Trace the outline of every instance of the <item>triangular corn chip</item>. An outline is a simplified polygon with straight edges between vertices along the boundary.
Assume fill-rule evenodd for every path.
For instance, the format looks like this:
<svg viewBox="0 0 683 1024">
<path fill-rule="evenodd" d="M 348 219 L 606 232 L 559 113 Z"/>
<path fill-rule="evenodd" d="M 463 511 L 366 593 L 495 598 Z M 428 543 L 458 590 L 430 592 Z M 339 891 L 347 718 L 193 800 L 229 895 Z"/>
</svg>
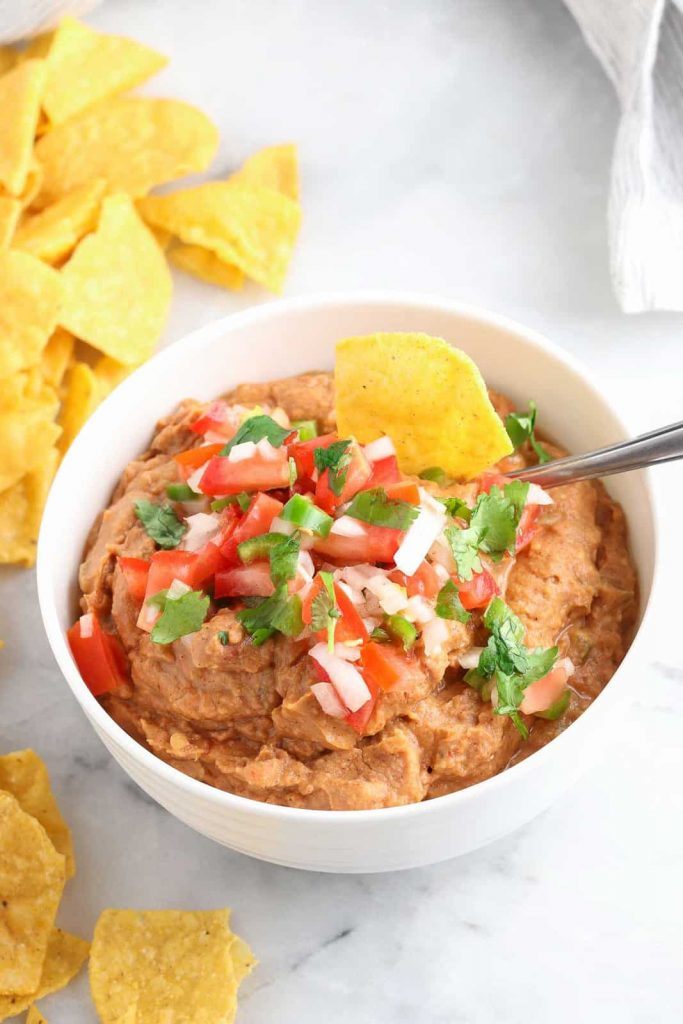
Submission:
<svg viewBox="0 0 683 1024">
<path fill-rule="evenodd" d="M 22 208 L 21 201 L 17 198 L 0 194 L 0 249 L 8 248 L 14 236 L 16 228 Z"/>
<path fill-rule="evenodd" d="M 44 60 L 28 60 L 0 77 L 0 182 L 11 195 L 19 196 L 26 185 L 45 82 L 46 70 Z"/>
<path fill-rule="evenodd" d="M 210 283 L 235 291 L 241 290 L 244 284 L 244 275 L 242 271 L 233 265 L 224 262 L 211 250 L 192 245 L 177 244 L 169 249 L 168 256 L 171 262 L 180 268 Z M 156 231 L 162 230 L 157 227 Z"/>
<path fill-rule="evenodd" d="M 263 148 L 248 158 L 239 170 L 230 177 L 229 181 L 249 185 L 264 186 L 284 194 L 295 200 L 299 200 L 299 178 L 297 148 L 295 144 L 280 144 Z"/>
<path fill-rule="evenodd" d="M 0 378 L 35 364 L 39 359 L 46 344 L 56 325 L 63 297 L 63 286 L 59 273 L 27 253 L 11 250 L 0 250 Z"/>
<path fill-rule="evenodd" d="M 0 995 L 0 1023 L 9 1017 L 13 1017 L 26 1009 L 35 1001 L 66 986 L 76 975 L 87 958 L 89 945 L 86 941 L 59 929 L 54 928 L 50 936 L 39 984 L 36 990 L 29 995 L 14 996 Z"/>
</svg>

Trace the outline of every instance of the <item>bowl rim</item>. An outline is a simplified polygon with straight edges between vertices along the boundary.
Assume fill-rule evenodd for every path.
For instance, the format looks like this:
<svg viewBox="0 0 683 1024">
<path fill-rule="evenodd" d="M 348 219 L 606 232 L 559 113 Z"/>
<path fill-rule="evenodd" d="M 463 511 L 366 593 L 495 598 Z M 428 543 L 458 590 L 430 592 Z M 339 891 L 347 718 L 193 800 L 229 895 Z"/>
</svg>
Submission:
<svg viewBox="0 0 683 1024">
<path fill-rule="evenodd" d="M 50 592 L 50 578 L 48 569 L 50 509 L 65 477 L 64 468 L 77 461 L 86 437 L 97 431 L 101 409 L 115 403 L 124 404 L 131 382 L 147 375 L 152 383 L 158 366 L 182 358 L 181 352 L 212 342 L 217 333 L 226 333 L 295 312 L 358 306 L 400 306 L 458 316 L 520 336 L 530 347 L 549 354 L 580 378 L 585 387 L 606 407 L 621 432 L 627 436 L 627 428 L 610 401 L 593 383 L 588 368 L 580 360 L 541 333 L 504 314 L 497 313 L 477 305 L 450 300 L 436 294 L 392 290 L 363 289 L 318 292 L 265 303 L 218 318 L 186 334 L 157 353 L 119 385 L 88 420 L 66 454 L 52 484 L 44 512 L 37 548 L 37 589 L 44 628 L 55 659 L 76 700 L 96 730 L 100 730 L 135 761 L 168 784 L 228 812 L 247 813 L 263 819 L 286 819 L 308 825 L 342 823 L 359 827 L 374 820 L 387 823 L 397 819 L 445 813 L 484 795 L 492 795 L 532 772 L 541 771 L 545 762 L 579 739 L 595 716 L 621 696 L 614 684 L 643 645 L 652 617 L 653 599 L 660 577 L 660 527 L 657 494 L 650 471 L 640 471 L 648 499 L 653 529 L 652 577 L 648 595 L 641 594 L 641 620 L 624 658 L 602 692 L 572 725 L 531 755 L 488 778 L 457 791 L 433 799 L 391 807 L 351 810 L 320 810 L 267 803 L 222 790 L 184 774 L 141 745 L 116 723 L 90 692 L 75 665 Z"/>
</svg>

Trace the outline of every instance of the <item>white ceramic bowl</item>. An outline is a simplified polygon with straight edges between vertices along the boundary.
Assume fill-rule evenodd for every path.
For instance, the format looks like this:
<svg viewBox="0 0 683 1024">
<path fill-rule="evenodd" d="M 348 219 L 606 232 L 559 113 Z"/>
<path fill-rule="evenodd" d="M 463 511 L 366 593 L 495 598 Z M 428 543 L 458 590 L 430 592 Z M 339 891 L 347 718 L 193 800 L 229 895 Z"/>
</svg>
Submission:
<svg viewBox="0 0 683 1024">
<path fill-rule="evenodd" d="M 185 396 L 208 399 L 242 381 L 266 379 L 333 366 L 334 344 L 344 336 L 380 331 L 421 331 L 442 337 L 463 349 L 478 363 L 487 381 L 525 405 L 531 396 L 539 402 L 544 429 L 578 452 L 624 437 L 622 426 L 588 372 L 538 334 L 493 314 L 421 296 L 364 293 L 295 299 L 261 306 L 208 325 L 158 355 L 124 382 L 91 418 L 72 445 L 53 484 L 43 522 L 38 551 L 38 588 L 45 628 L 56 659 L 72 691 L 100 738 L 126 772 L 153 798 L 192 828 L 231 848 L 268 861 L 299 868 L 333 872 L 387 871 L 428 864 L 467 852 L 508 833 L 536 815 L 568 787 L 605 743 L 638 671 L 647 626 L 642 621 L 650 600 L 655 569 L 656 527 L 650 484 L 645 474 L 630 474 L 610 481 L 610 490 L 626 507 L 641 589 L 641 625 L 632 649 L 603 693 L 579 720 L 545 748 L 505 772 L 465 790 L 427 802 L 395 808 L 349 812 L 326 812 L 267 805 L 211 788 L 171 768 L 127 735 L 104 711 L 86 687 L 72 659 L 65 635 L 76 614 L 78 568 L 86 535 L 99 510 L 106 505 L 120 472 L 147 444 L 155 422 Z"/>
</svg>

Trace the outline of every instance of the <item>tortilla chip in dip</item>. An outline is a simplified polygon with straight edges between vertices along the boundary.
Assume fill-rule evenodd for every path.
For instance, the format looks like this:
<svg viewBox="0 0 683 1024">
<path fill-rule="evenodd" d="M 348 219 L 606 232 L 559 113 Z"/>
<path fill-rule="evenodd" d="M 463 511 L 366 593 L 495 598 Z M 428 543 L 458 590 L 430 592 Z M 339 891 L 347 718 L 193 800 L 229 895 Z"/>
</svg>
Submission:
<svg viewBox="0 0 683 1024">
<path fill-rule="evenodd" d="M 134 197 L 143 196 L 154 186 L 206 169 L 214 155 L 218 144 L 218 130 L 205 114 L 189 104 L 175 100 L 138 97 L 119 97 L 96 106 L 80 116 L 53 127 L 36 143 L 36 155 L 44 169 L 44 180 L 36 202 L 40 207 L 48 205 L 77 187 L 97 178 L 106 178 L 110 191 L 123 191 Z"/>
<path fill-rule="evenodd" d="M 129 196 L 118 193 L 104 200 L 99 224 L 95 232 L 84 239 L 62 271 L 64 299 L 60 320 L 62 326 L 103 353 L 127 365 L 136 365 L 150 356 L 165 324 L 171 298 L 171 278 L 165 258 L 154 238 L 141 220 Z"/>
<path fill-rule="evenodd" d="M 50 42 L 47 54 L 47 78 L 42 106 L 52 124 L 61 123 L 77 115 L 87 108 L 136 86 L 160 70 L 167 62 L 167 58 L 142 44 L 128 38 L 101 33 L 70 16 L 62 19 Z"/>
<path fill-rule="evenodd" d="M 65 859 L 55 848 L 42 825 L 22 809 L 19 803 L 10 793 L 0 792 L 0 915 L 0 992 L 9 995 L 32 993 L 38 988 L 49 938 L 65 882 Z"/>
<path fill-rule="evenodd" d="M 353 435 L 364 445 L 386 434 L 393 438 L 401 470 L 416 475 L 430 466 L 438 466 L 453 478 L 470 479 L 511 453 L 513 449 L 502 422 L 491 404 L 485 383 L 476 365 L 465 353 L 448 345 L 444 340 L 423 334 L 380 333 L 373 335 L 348 338 L 337 344 L 335 378 L 337 422 L 340 436 Z"/>
</svg>

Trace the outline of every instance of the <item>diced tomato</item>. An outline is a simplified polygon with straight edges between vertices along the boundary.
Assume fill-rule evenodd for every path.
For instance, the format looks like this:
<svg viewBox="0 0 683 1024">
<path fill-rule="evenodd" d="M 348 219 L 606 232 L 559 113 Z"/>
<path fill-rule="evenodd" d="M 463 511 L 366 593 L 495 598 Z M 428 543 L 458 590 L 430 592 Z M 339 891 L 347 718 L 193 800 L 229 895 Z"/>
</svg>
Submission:
<svg viewBox="0 0 683 1024">
<path fill-rule="evenodd" d="M 96 615 L 92 614 L 92 634 L 88 637 L 82 637 L 80 619 L 68 630 L 67 635 L 70 647 L 80 673 L 92 694 L 96 697 L 109 692 L 127 681 L 125 656 L 117 637 L 104 632 Z"/>
<path fill-rule="evenodd" d="M 145 600 L 170 586 L 174 579 L 178 579 L 190 586 L 193 584 L 193 574 L 198 557 L 197 553 L 175 550 L 163 550 L 155 553 L 152 557 L 150 564 L 145 595 Z"/>
<path fill-rule="evenodd" d="M 371 489 L 377 487 L 387 487 L 392 484 L 401 482 L 401 475 L 396 456 L 392 455 L 371 464 L 372 473 L 366 485 L 366 489 Z"/>
<path fill-rule="evenodd" d="M 189 425 L 189 429 L 195 433 L 203 435 L 209 432 L 218 433 L 228 439 L 234 435 L 239 425 L 239 415 L 236 410 L 232 410 L 224 401 L 217 400 L 208 407 L 205 413 Z"/>
<path fill-rule="evenodd" d="M 365 677 L 366 684 L 371 694 L 370 699 L 355 712 L 350 712 L 345 716 L 344 721 L 348 724 L 361 736 L 365 733 L 369 721 L 375 708 L 379 690 L 373 681 Z"/>
<path fill-rule="evenodd" d="M 189 574 L 192 579 L 188 582 L 192 589 L 198 589 L 215 575 L 219 571 L 227 567 L 226 560 L 223 556 L 219 547 L 210 540 L 195 553 L 196 560 Z"/>
<path fill-rule="evenodd" d="M 144 599 L 147 585 L 147 579 L 150 567 L 150 562 L 144 559 L 122 556 L 118 558 L 118 564 L 123 574 L 130 594 L 133 599 L 140 602 Z"/>
<path fill-rule="evenodd" d="M 516 537 L 516 553 L 518 553 L 528 546 L 537 532 L 539 528 L 537 521 L 540 510 L 540 506 L 536 505 L 527 505 L 523 510 L 518 527 Z"/>
<path fill-rule="evenodd" d="M 418 485 L 408 479 L 391 484 L 384 485 L 387 495 L 390 499 L 403 501 L 413 505 L 420 505 L 420 497 Z"/>
<path fill-rule="evenodd" d="M 403 573 L 404 581 L 401 585 L 406 586 L 407 592 L 409 597 L 418 596 L 422 596 L 429 599 L 436 597 L 441 589 L 441 582 L 433 566 L 424 559 L 415 573 L 411 576 L 406 577 Z"/>
<path fill-rule="evenodd" d="M 199 482 L 199 488 L 203 493 L 214 496 L 232 495 L 243 492 L 264 491 L 288 486 L 290 473 L 287 448 L 281 447 L 273 449 L 272 456 L 266 457 L 259 452 L 249 458 L 234 462 L 227 457 L 217 456 L 212 458 Z"/>
<path fill-rule="evenodd" d="M 512 482 L 510 478 L 502 474 L 490 472 L 482 474 L 478 481 L 480 490 L 481 491 L 489 492 L 493 486 L 497 486 L 501 491 L 505 485 Z"/>
<path fill-rule="evenodd" d="M 357 492 L 365 487 L 371 476 L 371 469 L 370 464 L 359 445 L 352 441 L 346 452 L 352 457 L 345 471 L 346 475 L 340 495 L 335 494 L 329 483 L 329 469 L 325 470 L 320 476 L 316 485 L 315 496 L 316 503 L 329 514 L 333 514 L 337 507 L 351 499 Z"/>
<path fill-rule="evenodd" d="M 282 503 L 266 493 L 260 493 L 254 496 L 247 511 L 241 519 L 234 521 L 234 525 L 222 543 L 221 552 L 229 565 L 237 565 L 239 561 L 237 554 L 237 546 L 242 542 L 269 532 L 273 521 L 279 514 L 283 507 Z"/>
<path fill-rule="evenodd" d="M 181 452 L 174 456 L 174 458 L 179 467 L 180 472 L 185 480 L 189 479 L 198 468 L 203 465 L 218 454 L 225 445 L 217 444 L 204 445 Z"/>
<path fill-rule="evenodd" d="M 337 433 L 331 433 L 302 442 L 297 442 L 288 445 L 287 450 L 290 457 L 294 458 L 299 476 L 312 479 L 315 470 L 314 453 L 316 448 L 326 448 L 340 439 Z"/>
<path fill-rule="evenodd" d="M 472 579 L 468 581 L 454 580 L 463 606 L 467 610 L 476 609 L 486 607 L 492 597 L 500 592 L 493 576 L 484 568 L 481 572 L 473 574 Z"/>
<path fill-rule="evenodd" d="M 535 714 L 549 709 L 562 694 L 566 687 L 568 675 L 566 669 L 561 667 L 555 667 L 546 676 L 530 684 L 524 691 L 524 697 L 519 709 L 525 714 Z"/>
<path fill-rule="evenodd" d="M 405 677 L 409 664 L 407 658 L 392 646 L 371 642 L 364 645 L 361 651 L 361 663 L 363 671 L 363 677 L 368 685 L 372 682 L 376 688 L 388 691 L 394 689 L 398 682 Z"/>
<path fill-rule="evenodd" d="M 352 601 L 342 587 L 335 583 L 334 588 L 336 603 L 341 617 L 336 621 L 335 636 L 335 642 L 345 643 L 368 639 L 368 633 L 360 615 Z M 318 574 L 314 579 L 302 603 L 302 618 L 305 625 L 310 625 L 312 620 L 312 608 L 314 600 L 324 587 L 323 579 Z M 327 635 L 326 630 L 320 630 L 319 635 L 320 639 L 325 639 Z"/>
<path fill-rule="evenodd" d="M 243 565 L 217 572 L 215 579 L 214 593 L 216 598 L 222 598 L 244 596 L 258 596 L 267 597 L 273 594 L 275 588 L 271 579 L 269 562 L 254 562 L 248 565 Z"/>
<path fill-rule="evenodd" d="M 361 535 L 350 537 L 330 533 L 327 538 L 315 538 L 314 550 L 333 561 L 348 565 L 367 562 L 372 563 L 391 563 L 404 535 L 403 531 L 394 529 L 363 524 L 364 530 Z"/>
</svg>

